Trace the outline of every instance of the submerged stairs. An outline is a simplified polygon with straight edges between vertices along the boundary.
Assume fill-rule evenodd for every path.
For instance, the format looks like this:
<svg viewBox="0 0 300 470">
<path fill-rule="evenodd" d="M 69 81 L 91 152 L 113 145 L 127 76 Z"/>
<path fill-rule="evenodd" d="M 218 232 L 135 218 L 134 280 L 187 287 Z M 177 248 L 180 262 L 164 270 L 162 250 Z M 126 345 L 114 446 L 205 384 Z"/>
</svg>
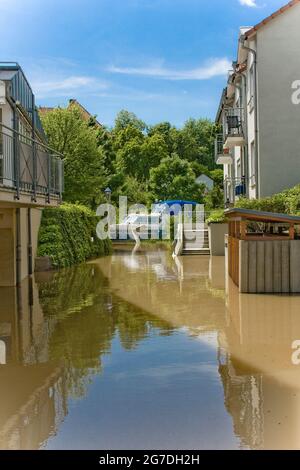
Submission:
<svg viewBox="0 0 300 470">
<path fill-rule="evenodd" d="M 185 229 L 183 235 L 182 252 L 182 256 L 189 255 L 209 255 L 210 253 L 208 227 L 205 225 L 203 229 L 199 229 L 195 230 L 192 229 L 188 230 Z"/>
</svg>

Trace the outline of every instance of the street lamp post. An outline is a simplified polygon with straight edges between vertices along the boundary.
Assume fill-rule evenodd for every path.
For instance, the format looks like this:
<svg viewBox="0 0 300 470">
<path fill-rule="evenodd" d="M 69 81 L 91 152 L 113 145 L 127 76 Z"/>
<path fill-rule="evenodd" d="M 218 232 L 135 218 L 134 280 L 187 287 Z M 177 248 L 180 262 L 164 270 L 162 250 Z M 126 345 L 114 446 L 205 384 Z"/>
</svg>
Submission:
<svg viewBox="0 0 300 470">
<path fill-rule="evenodd" d="M 111 201 L 112 190 L 108 187 L 104 190 L 104 192 L 108 203 L 112 202 Z"/>
</svg>

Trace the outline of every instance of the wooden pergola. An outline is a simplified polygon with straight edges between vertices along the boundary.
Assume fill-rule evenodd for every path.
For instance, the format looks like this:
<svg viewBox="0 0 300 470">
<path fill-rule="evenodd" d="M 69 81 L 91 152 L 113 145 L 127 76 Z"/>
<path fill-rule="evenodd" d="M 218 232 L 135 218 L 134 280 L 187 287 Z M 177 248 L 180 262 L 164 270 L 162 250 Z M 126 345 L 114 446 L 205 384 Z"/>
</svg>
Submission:
<svg viewBox="0 0 300 470">
<path fill-rule="evenodd" d="M 242 240 L 254 240 L 258 241 L 263 240 L 295 240 L 295 226 L 300 224 L 300 217 L 285 214 L 257 211 L 245 209 L 233 208 L 235 209 L 228 209 L 225 213 L 229 221 L 229 236 Z M 247 230 L 248 226 L 250 222 L 261 222 L 271 226 L 278 225 L 286 225 L 288 228 L 288 233 L 279 233 L 251 232 Z"/>
<path fill-rule="evenodd" d="M 225 213 L 229 223 L 228 250 L 228 267 L 229 273 L 235 284 L 239 286 L 239 282 L 240 278 L 239 273 L 240 268 L 239 263 L 240 252 L 239 245 L 240 240 L 245 241 L 288 241 L 295 240 L 300 232 L 295 229 L 296 225 L 300 227 L 300 217 L 285 214 L 257 211 L 245 209 L 234 208 L 228 209 Z"/>
</svg>

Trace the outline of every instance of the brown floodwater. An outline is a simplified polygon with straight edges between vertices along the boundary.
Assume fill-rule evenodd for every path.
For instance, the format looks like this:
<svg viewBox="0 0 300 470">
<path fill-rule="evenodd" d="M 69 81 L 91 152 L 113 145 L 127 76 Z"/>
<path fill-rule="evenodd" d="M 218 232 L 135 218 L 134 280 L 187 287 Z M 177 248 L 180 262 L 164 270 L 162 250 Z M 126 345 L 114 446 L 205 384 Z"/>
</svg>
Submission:
<svg viewBox="0 0 300 470">
<path fill-rule="evenodd" d="M 296 365 L 293 343 L 300 339 L 300 296 L 240 295 L 230 279 L 226 278 L 224 258 L 189 256 L 175 260 L 163 249 L 152 249 L 135 255 L 124 249 L 115 252 L 113 256 L 57 272 L 39 274 L 32 280 L 25 280 L 20 288 L 0 288 L 0 449 L 287 449 L 300 449 L 300 365 Z"/>
</svg>

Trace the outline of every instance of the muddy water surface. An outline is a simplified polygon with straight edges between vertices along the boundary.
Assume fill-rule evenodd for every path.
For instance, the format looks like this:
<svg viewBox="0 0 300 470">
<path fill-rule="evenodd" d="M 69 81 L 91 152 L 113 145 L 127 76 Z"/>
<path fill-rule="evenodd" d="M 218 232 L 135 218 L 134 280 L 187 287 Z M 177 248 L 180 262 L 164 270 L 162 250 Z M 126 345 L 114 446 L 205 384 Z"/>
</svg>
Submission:
<svg viewBox="0 0 300 470">
<path fill-rule="evenodd" d="M 0 288 L 0 448 L 11 449 L 159 449 L 229 449 L 300 448 L 300 367 L 292 360 L 294 340 L 300 340 L 300 296 L 240 296 L 235 286 L 225 278 L 224 258 L 184 257 L 174 261 L 165 250 L 152 250 L 134 255 L 126 251 L 57 273 L 38 274 L 33 282 L 26 280 L 20 289 Z"/>
</svg>

